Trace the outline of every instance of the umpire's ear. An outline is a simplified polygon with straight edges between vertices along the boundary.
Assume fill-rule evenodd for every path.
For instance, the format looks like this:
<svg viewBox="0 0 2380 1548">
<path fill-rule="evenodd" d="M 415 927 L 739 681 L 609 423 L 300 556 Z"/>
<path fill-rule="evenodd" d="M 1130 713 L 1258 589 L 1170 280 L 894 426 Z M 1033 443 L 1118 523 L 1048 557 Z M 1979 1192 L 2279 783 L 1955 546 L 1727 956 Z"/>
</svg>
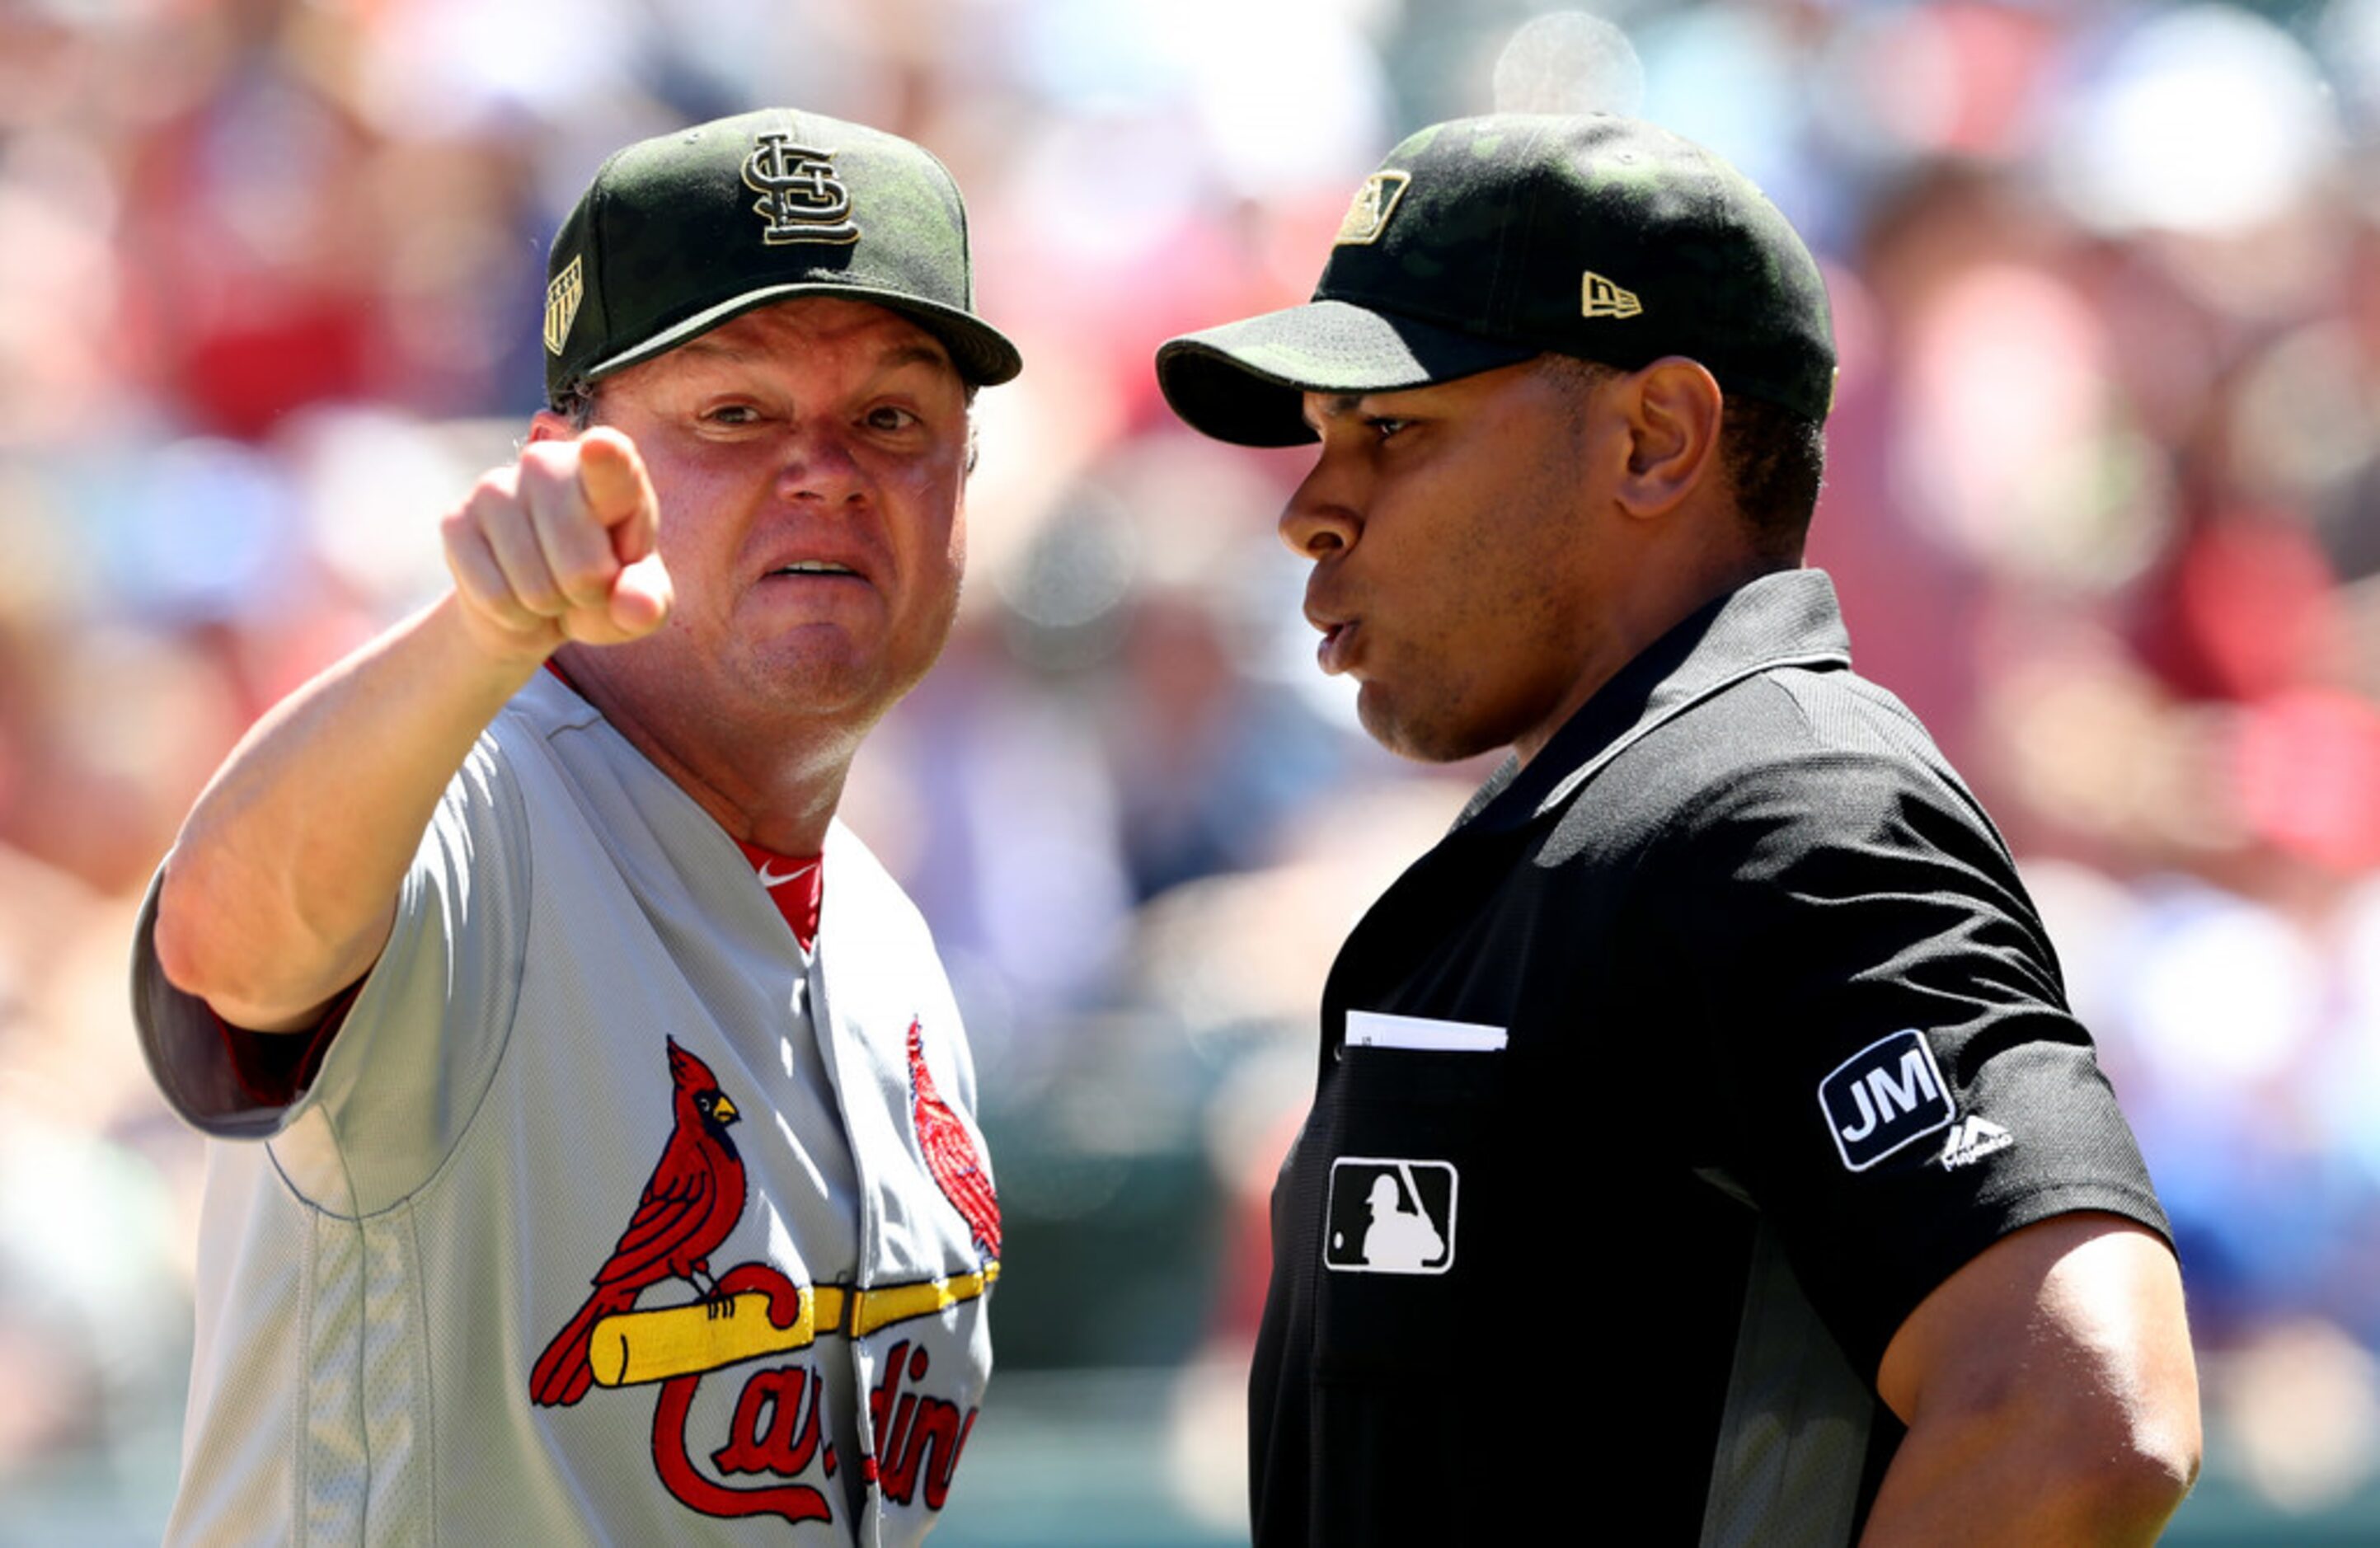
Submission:
<svg viewBox="0 0 2380 1548">
<path fill-rule="evenodd" d="M 1723 393 L 1707 369 L 1695 360 L 1671 355 L 1610 380 L 1603 390 L 1625 427 L 1624 463 L 1613 491 L 1618 503 L 1633 516 L 1661 516 L 1684 502 L 1719 466 L 1716 454 L 1723 411 Z"/>
<path fill-rule="evenodd" d="M 541 409 L 533 416 L 528 438 L 528 442 L 574 440 L 582 432 L 582 429 L 551 409 Z"/>
</svg>

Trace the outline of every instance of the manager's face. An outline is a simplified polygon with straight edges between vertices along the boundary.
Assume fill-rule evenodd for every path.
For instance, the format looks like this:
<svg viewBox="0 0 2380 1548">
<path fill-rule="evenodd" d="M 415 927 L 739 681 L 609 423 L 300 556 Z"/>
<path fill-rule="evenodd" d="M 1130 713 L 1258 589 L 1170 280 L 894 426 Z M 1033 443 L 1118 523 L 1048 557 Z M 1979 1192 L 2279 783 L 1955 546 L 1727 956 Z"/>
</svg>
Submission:
<svg viewBox="0 0 2380 1548">
<path fill-rule="evenodd" d="M 641 695 L 678 695 L 708 715 L 793 710 L 864 729 L 920 679 L 942 648 L 954 617 L 965 556 L 964 491 L 969 409 L 965 387 L 941 343 L 897 311 L 838 297 L 786 300 L 749 313 L 601 383 L 596 417 L 631 436 L 646 463 L 660 503 L 658 547 L 675 585 L 676 603 L 662 631 L 613 653 Z"/>
</svg>

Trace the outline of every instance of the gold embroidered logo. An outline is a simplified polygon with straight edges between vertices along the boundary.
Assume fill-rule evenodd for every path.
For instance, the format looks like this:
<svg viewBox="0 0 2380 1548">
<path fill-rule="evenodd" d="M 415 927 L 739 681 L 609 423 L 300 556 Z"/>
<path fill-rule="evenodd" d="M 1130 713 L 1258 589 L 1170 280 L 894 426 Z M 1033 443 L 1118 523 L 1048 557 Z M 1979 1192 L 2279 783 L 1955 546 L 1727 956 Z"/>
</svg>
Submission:
<svg viewBox="0 0 2380 1548">
<path fill-rule="evenodd" d="M 583 296 L 583 281 L 580 257 L 574 256 L 563 272 L 551 282 L 546 297 L 543 326 L 543 341 L 548 351 L 557 357 L 561 354 Z"/>
<path fill-rule="evenodd" d="M 1388 171 L 1372 174 L 1354 194 L 1333 245 L 1367 245 L 1377 240 L 1411 181 L 1410 174 L 1400 171 Z"/>
<path fill-rule="evenodd" d="M 1625 319 L 1639 315 L 1644 309 L 1637 295 L 1590 271 L 1584 273 L 1582 304 L 1583 317 Z"/>
<path fill-rule="evenodd" d="M 830 160 L 835 152 L 796 145 L 783 132 L 763 133 L 741 167 L 745 185 L 764 196 L 751 207 L 767 222 L 762 239 L 771 246 L 808 241 L 838 244 L 856 243 L 860 232 L 851 221 L 849 189 L 837 176 Z"/>
</svg>

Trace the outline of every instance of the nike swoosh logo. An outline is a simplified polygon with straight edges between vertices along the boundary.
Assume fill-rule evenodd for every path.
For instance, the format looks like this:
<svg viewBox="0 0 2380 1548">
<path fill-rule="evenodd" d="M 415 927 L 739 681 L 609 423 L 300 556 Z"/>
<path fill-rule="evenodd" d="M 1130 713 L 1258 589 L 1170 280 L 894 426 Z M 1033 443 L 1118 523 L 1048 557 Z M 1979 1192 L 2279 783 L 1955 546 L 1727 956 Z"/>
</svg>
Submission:
<svg viewBox="0 0 2380 1548">
<path fill-rule="evenodd" d="M 817 867 L 818 862 L 814 861 L 783 875 L 773 875 L 767 863 L 763 864 L 757 873 L 761 885 L 766 889 L 771 889 L 803 877 Z"/>
</svg>

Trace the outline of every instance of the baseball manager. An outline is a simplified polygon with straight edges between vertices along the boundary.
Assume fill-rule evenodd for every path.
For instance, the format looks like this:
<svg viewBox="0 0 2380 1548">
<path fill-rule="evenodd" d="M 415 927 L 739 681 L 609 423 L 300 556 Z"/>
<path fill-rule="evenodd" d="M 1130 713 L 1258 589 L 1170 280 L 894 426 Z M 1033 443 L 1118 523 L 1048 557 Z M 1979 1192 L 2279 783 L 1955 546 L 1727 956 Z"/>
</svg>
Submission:
<svg viewBox="0 0 2380 1548">
<path fill-rule="evenodd" d="M 1327 980 L 1317 1095 L 1273 1196 L 1273 1273 L 1252 1376 L 1252 1495 L 1258 1544 L 1597 1541 L 1699 1544 L 2107 1543 L 2150 1541 L 2194 1477 L 2199 1447 L 2196 1382 L 2167 1225 L 2006 847 L 1908 710 L 1854 672 L 1830 581 L 1802 564 L 1836 361 L 1820 272 L 1780 214 L 1731 167 L 1658 128 L 1620 118 L 1500 116 L 1436 125 L 1399 145 L 1355 195 L 1311 304 L 1172 340 L 1158 356 L 1162 389 L 1184 419 L 1213 437 L 1256 445 L 1320 442 L 1279 531 L 1313 566 L 1305 601 L 1325 671 L 1353 676 L 1368 732 L 1400 754 L 1438 761 L 1512 749 L 1451 832 L 1372 906 Z"/>
<path fill-rule="evenodd" d="M 936 659 L 957 604 L 974 390 L 1016 374 L 1015 349 L 973 312 L 964 206 L 941 163 L 907 140 L 809 114 L 771 109 L 630 145 L 604 163 L 552 244 L 544 325 L 549 400 L 516 465 L 487 474 L 443 523 L 452 591 L 298 690 L 251 731 L 200 799 L 152 891 L 134 958 L 135 1007 L 154 1075 L 179 1112 L 212 1136 L 185 1469 L 168 1535 L 174 1542 L 916 1542 L 943 1507 L 990 1368 L 986 1293 L 999 1272 L 1000 1212 L 973 1116 L 973 1066 L 945 979 L 918 913 L 834 813 L 861 738 Z"/>
</svg>

